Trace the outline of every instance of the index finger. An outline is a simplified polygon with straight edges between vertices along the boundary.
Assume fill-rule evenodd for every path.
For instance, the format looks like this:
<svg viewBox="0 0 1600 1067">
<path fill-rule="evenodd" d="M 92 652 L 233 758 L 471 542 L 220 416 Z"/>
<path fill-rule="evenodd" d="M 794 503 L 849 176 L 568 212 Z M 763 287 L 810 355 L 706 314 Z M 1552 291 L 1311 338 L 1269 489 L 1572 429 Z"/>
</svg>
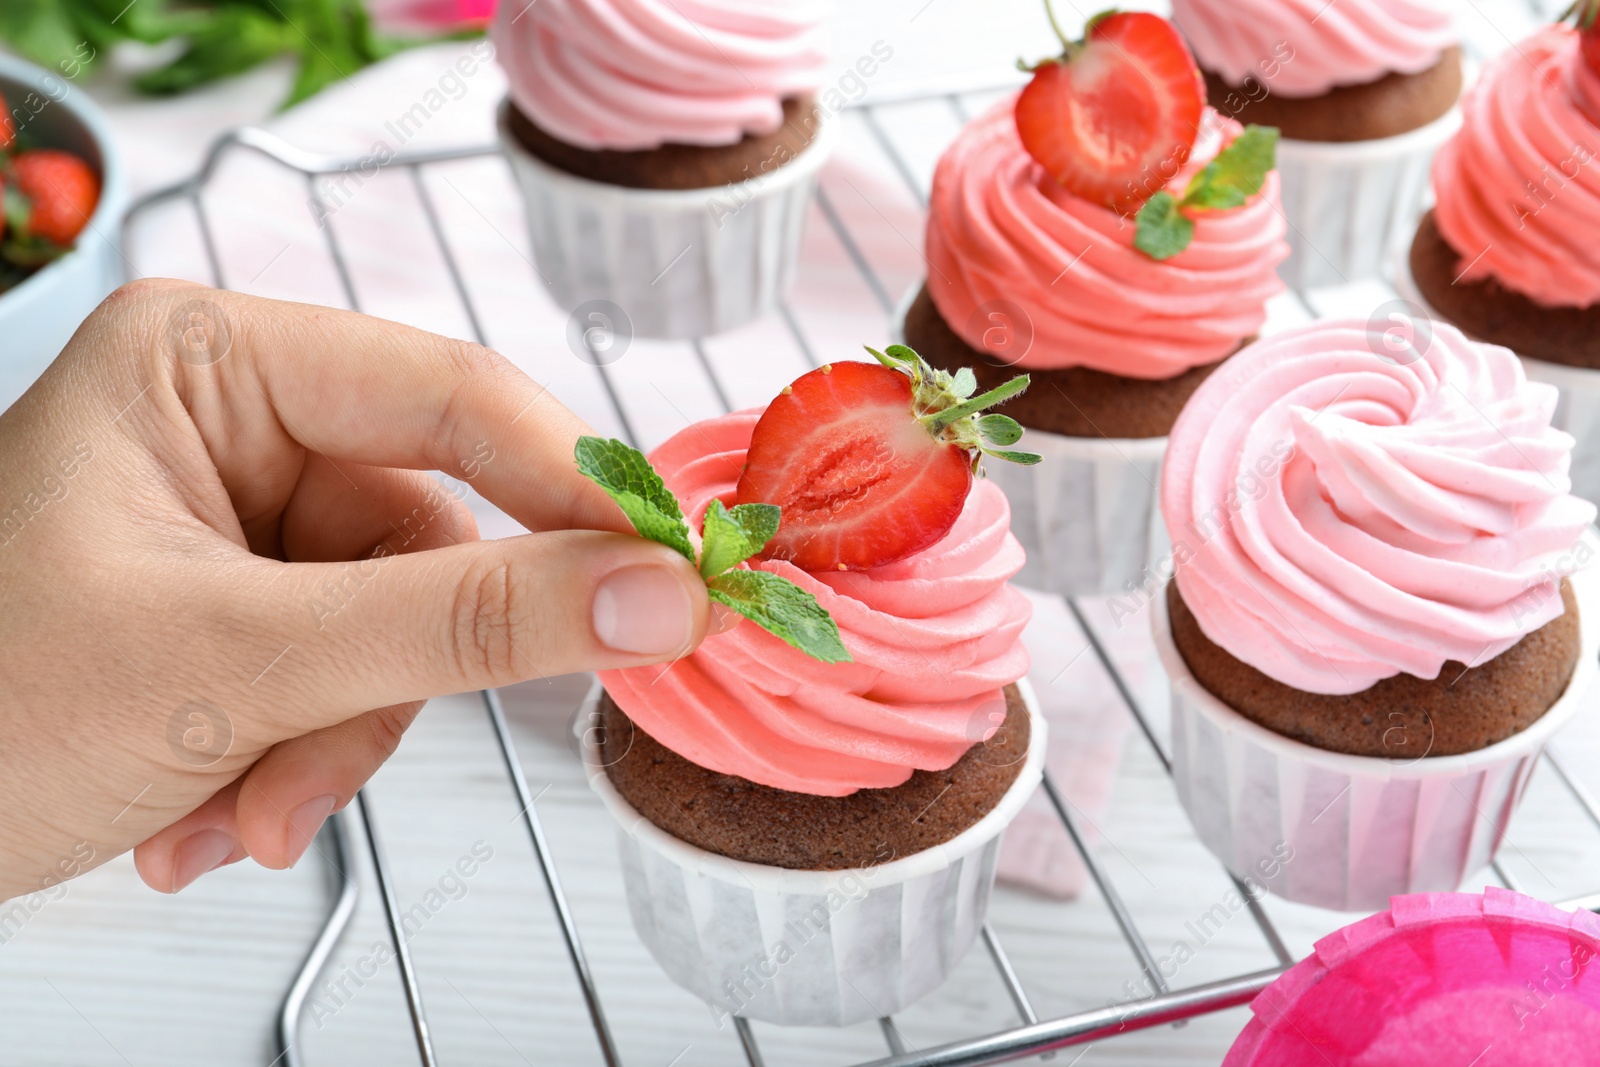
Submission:
<svg viewBox="0 0 1600 1067">
<path fill-rule="evenodd" d="M 146 353 L 155 382 L 168 380 L 230 491 L 248 492 L 264 472 L 307 451 L 371 466 L 443 471 L 465 481 L 532 531 L 570 528 L 630 531 L 619 510 L 599 488 L 578 473 L 573 458 L 577 438 L 593 431 L 548 390 L 491 349 L 354 312 L 267 299 L 175 282 L 143 281 L 122 288 L 104 305 L 134 337 L 157 341 Z M 171 343 L 188 317 L 195 333 L 188 343 Z"/>
</svg>

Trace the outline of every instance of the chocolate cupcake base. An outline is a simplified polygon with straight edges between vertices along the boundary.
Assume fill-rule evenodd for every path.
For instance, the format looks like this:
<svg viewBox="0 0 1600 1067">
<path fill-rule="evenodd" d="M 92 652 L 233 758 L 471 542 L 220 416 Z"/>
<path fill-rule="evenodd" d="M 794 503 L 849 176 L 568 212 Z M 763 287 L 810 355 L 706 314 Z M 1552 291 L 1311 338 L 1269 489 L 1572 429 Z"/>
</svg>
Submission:
<svg viewBox="0 0 1600 1067">
<path fill-rule="evenodd" d="M 843 797 L 816 796 L 778 789 L 700 767 L 648 736 L 604 693 L 600 699 L 601 757 L 612 785 L 644 818 L 691 845 L 733 859 L 796 870 L 836 870 L 877 866 L 950 841 L 989 813 L 1015 780 L 1027 756 L 1031 737 L 1028 712 L 1015 685 L 1005 689 L 1006 719 L 991 739 L 976 745 L 945 771 L 915 771 L 905 784 L 887 789 L 864 789 Z"/>
<path fill-rule="evenodd" d="M 1004 412 L 1027 427 L 1067 436 L 1121 439 L 1165 437 L 1186 401 L 1222 361 L 1190 369 L 1172 378 L 1151 380 L 1125 377 L 1083 367 L 1048 370 L 1026 369 L 1033 381 L 1028 391 L 1006 403 Z M 998 386 L 1022 373 L 1024 369 L 1001 362 L 969 346 L 941 316 L 925 283 L 906 311 L 902 329 L 904 341 L 934 367 L 952 372 L 964 367 L 974 370 L 980 392 Z"/>
<path fill-rule="evenodd" d="M 796 157 L 813 141 L 824 119 L 811 96 L 783 100 L 783 122 L 776 130 L 764 135 L 746 135 L 739 141 L 725 146 L 704 146 L 667 143 L 652 149 L 629 151 L 584 149 L 555 138 L 512 105 L 508 110 L 508 129 L 522 147 L 541 160 L 569 174 L 610 185 L 643 189 L 703 189 L 750 180 Z"/>
<path fill-rule="evenodd" d="M 1463 266 L 1473 258 L 1450 246 L 1440 230 L 1432 210 L 1421 221 L 1410 249 L 1409 262 L 1413 283 L 1432 309 L 1474 339 L 1508 347 L 1522 356 L 1573 367 L 1600 370 L 1600 304 L 1582 308 L 1544 306 L 1490 278 L 1473 282 L 1458 281 Z"/>
<path fill-rule="evenodd" d="M 1493 659 L 1475 666 L 1448 661 L 1437 678 L 1425 679 L 1402 673 L 1380 681 L 1358 693 L 1346 695 L 1311 694 L 1283 684 L 1233 656 L 1206 636 L 1173 582 L 1166 593 L 1172 638 L 1194 678 L 1207 690 L 1242 715 L 1276 733 L 1331 752 L 1379 758 L 1405 760 L 1454 755 L 1484 749 L 1526 729 L 1544 715 L 1569 686 L 1580 650 L 1580 630 L 1576 599 L 1570 582 L 1562 581 L 1561 592 L 1565 612 Z"/>
<path fill-rule="evenodd" d="M 1242 123 L 1277 127 L 1284 138 L 1301 141 L 1339 143 L 1375 140 L 1397 136 L 1427 125 L 1448 113 L 1460 97 L 1463 81 L 1461 48 L 1452 46 L 1433 67 L 1415 74 L 1391 73 L 1368 83 L 1337 87 L 1319 96 L 1293 99 L 1272 91 L 1272 80 L 1264 76 L 1244 86 L 1234 86 L 1213 72 L 1203 70 L 1210 106 Z"/>
</svg>

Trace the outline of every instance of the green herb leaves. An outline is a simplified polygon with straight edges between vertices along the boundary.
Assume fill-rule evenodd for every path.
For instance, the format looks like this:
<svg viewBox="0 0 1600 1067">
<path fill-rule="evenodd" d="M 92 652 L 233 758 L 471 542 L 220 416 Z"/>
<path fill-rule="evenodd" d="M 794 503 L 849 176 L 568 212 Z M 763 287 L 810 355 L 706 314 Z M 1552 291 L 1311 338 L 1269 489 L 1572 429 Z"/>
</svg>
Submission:
<svg viewBox="0 0 1600 1067">
<path fill-rule="evenodd" d="M 807 654 L 827 663 L 850 662 L 851 658 L 840 640 L 836 624 L 814 597 L 786 579 L 764 570 L 731 570 L 708 582 L 708 595 Z"/>
<path fill-rule="evenodd" d="M 1191 179 L 1181 200 L 1163 189 L 1147 201 L 1136 217 L 1135 247 L 1157 260 L 1169 259 L 1186 249 L 1193 239 L 1194 223 L 1185 211 L 1224 210 L 1241 206 L 1260 190 L 1274 166 L 1279 133 L 1275 128 L 1251 125 Z"/>
<path fill-rule="evenodd" d="M 677 500 L 664 484 L 642 453 L 619 441 L 586 436 L 579 439 L 575 452 L 579 471 L 606 491 L 619 506 L 640 535 L 676 550 L 691 562 L 695 562 L 695 553 L 689 539 L 689 530 Z"/>
<path fill-rule="evenodd" d="M 153 94 L 177 93 L 243 72 L 283 54 L 298 58 L 297 77 L 283 107 L 290 106 L 403 48 L 427 42 L 428 38 L 395 38 L 378 33 L 371 24 L 363 0 L 136 0 L 0 0 L 0 38 L 21 54 L 72 80 L 124 40 L 156 45 L 168 41 L 183 41 L 182 50 L 167 63 L 138 75 L 133 83 L 140 91 Z M 475 29 L 443 35 L 451 39 L 479 35 Z"/>
<path fill-rule="evenodd" d="M 705 514 L 700 570 L 703 577 L 710 579 L 730 569 L 759 552 L 779 529 L 781 508 L 767 504 L 739 504 L 730 511 L 725 509 L 720 500 L 713 499 Z"/>
<path fill-rule="evenodd" d="M 765 571 L 733 569 L 760 551 L 780 527 L 780 507 L 764 504 L 744 504 L 728 509 L 714 499 L 706 512 L 698 565 L 710 596 L 810 656 L 827 663 L 851 662 L 835 623 L 814 597 L 788 580 Z M 697 561 L 681 506 L 642 453 L 623 442 L 585 436 L 578 440 L 575 452 L 579 471 L 602 487 L 619 506 L 641 536 L 671 547 L 693 563 Z"/>
</svg>

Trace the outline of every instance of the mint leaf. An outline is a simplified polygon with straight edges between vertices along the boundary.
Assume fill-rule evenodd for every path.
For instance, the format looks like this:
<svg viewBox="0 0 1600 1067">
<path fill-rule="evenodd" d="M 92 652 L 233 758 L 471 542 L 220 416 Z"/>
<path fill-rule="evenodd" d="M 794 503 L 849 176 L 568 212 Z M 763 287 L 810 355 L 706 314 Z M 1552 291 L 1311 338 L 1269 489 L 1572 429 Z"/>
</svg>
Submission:
<svg viewBox="0 0 1600 1067">
<path fill-rule="evenodd" d="M 134 85 L 141 92 L 153 95 L 177 94 L 247 71 L 281 54 L 299 40 L 292 27 L 266 13 L 247 8 L 226 8 L 209 15 L 187 35 L 186 47 L 171 62 L 144 72 L 134 79 Z"/>
<path fill-rule="evenodd" d="M 715 498 L 706 511 L 699 568 L 710 598 L 729 607 L 808 655 L 828 663 L 849 662 L 851 657 L 841 642 L 836 624 L 813 596 L 780 576 L 763 571 L 729 570 L 761 550 L 779 529 L 781 508 L 767 504 L 742 504 L 728 510 Z M 579 438 L 575 449 L 578 471 L 597 483 L 619 505 L 640 535 L 675 549 L 692 563 L 697 562 L 681 506 L 642 453 L 621 441 L 588 436 Z"/>
<path fill-rule="evenodd" d="M 1280 135 L 1276 128 L 1251 125 L 1192 178 L 1181 201 L 1166 191 L 1158 192 L 1141 208 L 1136 217 L 1135 247 L 1157 260 L 1169 259 L 1185 250 L 1193 240 L 1194 224 L 1184 211 L 1224 210 L 1242 206 L 1261 189 L 1275 165 L 1275 154 Z"/>
<path fill-rule="evenodd" d="M 712 499 L 705 516 L 700 571 L 703 577 L 710 579 L 749 559 L 763 548 L 779 528 L 781 510 L 778 506 L 758 503 L 737 505 L 730 511 L 725 509 L 720 500 Z"/>
<path fill-rule="evenodd" d="M 20 54 L 53 71 L 61 56 L 69 56 L 81 38 L 67 5 L 55 0 L 7 0 L 0 4 L 0 36 Z"/>
<path fill-rule="evenodd" d="M 1143 206 L 1136 217 L 1135 247 L 1157 260 L 1169 259 L 1186 249 L 1193 239 L 1194 223 L 1181 213 L 1179 201 L 1170 193 L 1163 191 L 1158 193 Z"/>
<path fill-rule="evenodd" d="M 852 662 L 852 658 L 840 639 L 837 625 L 811 594 L 778 575 L 758 570 L 736 570 L 709 579 L 708 595 L 806 654 L 826 663 Z"/>
<path fill-rule="evenodd" d="M 678 502 L 640 452 L 620 440 L 585 436 L 577 441 L 576 456 L 579 471 L 601 486 L 619 506 L 641 536 L 673 548 L 693 563 L 696 558 L 689 537 L 689 530 Z"/>
<path fill-rule="evenodd" d="M 1221 210 L 1241 206 L 1260 191 L 1274 165 L 1279 132 L 1276 128 L 1250 125 L 1210 163 L 1191 179 L 1183 200 L 1183 207 L 1212 210 Z"/>
</svg>

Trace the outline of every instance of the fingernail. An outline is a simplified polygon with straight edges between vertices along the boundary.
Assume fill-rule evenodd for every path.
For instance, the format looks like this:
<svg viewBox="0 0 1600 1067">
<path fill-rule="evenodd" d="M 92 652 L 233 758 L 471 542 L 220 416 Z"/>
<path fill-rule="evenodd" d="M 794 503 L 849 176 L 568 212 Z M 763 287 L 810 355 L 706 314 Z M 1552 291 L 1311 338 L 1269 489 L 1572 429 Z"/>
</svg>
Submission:
<svg viewBox="0 0 1600 1067">
<path fill-rule="evenodd" d="M 337 799 L 332 795 L 324 795 L 303 803 L 290 814 L 285 853 L 288 866 L 294 866 L 305 852 L 333 809 Z"/>
<path fill-rule="evenodd" d="M 172 892 L 176 893 L 189 885 L 203 875 L 219 867 L 235 849 L 235 842 L 231 835 L 216 829 L 200 830 L 186 839 L 177 847 L 173 867 Z"/>
<path fill-rule="evenodd" d="M 604 578 L 596 589 L 592 607 L 594 632 L 601 643 L 617 651 L 645 655 L 666 655 L 687 647 L 692 631 L 692 607 L 689 594 L 675 574 L 662 566 L 630 566 L 616 571 Z"/>
</svg>

